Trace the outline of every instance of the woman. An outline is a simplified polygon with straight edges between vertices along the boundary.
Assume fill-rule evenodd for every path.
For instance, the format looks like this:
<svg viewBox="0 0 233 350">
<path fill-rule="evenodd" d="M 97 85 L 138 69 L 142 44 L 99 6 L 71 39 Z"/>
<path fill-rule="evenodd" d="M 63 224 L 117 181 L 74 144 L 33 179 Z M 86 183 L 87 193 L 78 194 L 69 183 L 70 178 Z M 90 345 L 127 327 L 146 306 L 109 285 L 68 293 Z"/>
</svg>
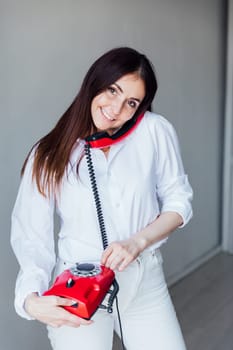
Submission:
<svg viewBox="0 0 233 350">
<path fill-rule="evenodd" d="M 184 342 L 163 275 L 161 254 L 159 248 L 176 228 L 184 226 L 192 216 L 191 204 L 192 190 L 184 172 L 176 134 L 171 124 L 161 116 L 150 112 L 151 104 L 157 89 L 157 81 L 150 62 L 145 56 L 130 48 L 115 48 L 102 56 L 90 67 L 76 98 L 51 132 L 36 143 L 25 162 L 22 171 L 22 180 L 12 216 L 12 245 L 20 265 L 20 271 L 17 279 L 15 304 L 18 314 L 28 319 L 36 319 L 46 324 L 53 349 L 64 350 L 69 342 L 73 349 L 80 348 L 88 350 L 109 350 L 112 346 L 113 329 L 119 333 L 119 325 L 115 308 L 113 314 L 109 314 L 102 310 L 98 310 L 91 320 L 85 320 L 70 313 L 60 306 L 72 306 L 73 301 L 65 298 L 42 295 L 48 288 L 52 270 L 56 264 L 55 275 L 59 274 L 77 261 L 98 261 L 115 271 L 116 277 L 119 284 L 119 304 L 125 345 L 128 350 L 146 349 L 179 350 L 185 349 Z M 103 251 L 84 151 L 85 138 L 96 132 L 104 131 L 113 136 L 129 121 L 136 121 L 139 116 L 141 120 L 129 135 L 109 147 L 91 149 L 92 158 L 103 211 L 109 246 Z M 58 255 L 56 260 L 54 249 L 53 220 L 55 208 L 61 220 L 58 243 Z"/>
</svg>

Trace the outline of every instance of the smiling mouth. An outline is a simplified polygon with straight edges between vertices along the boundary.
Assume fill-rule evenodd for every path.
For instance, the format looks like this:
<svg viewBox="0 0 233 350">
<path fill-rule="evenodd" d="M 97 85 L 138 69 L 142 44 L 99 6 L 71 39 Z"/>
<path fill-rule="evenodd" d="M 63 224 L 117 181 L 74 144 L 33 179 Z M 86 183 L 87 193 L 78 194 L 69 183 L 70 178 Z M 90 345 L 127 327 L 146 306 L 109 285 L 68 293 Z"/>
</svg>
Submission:
<svg viewBox="0 0 233 350">
<path fill-rule="evenodd" d="M 115 121 L 116 119 L 110 116 L 105 110 L 101 108 L 101 111 L 105 118 L 109 120 L 110 121 Z"/>
</svg>

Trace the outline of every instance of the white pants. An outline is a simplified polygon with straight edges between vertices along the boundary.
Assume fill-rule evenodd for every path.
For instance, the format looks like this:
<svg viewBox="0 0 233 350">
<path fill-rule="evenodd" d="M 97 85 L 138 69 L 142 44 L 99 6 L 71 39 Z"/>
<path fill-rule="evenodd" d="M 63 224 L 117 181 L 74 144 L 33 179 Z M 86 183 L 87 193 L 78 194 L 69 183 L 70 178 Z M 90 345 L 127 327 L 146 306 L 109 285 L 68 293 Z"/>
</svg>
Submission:
<svg viewBox="0 0 233 350">
<path fill-rule="evenodd" d="M 145 252 L 134 261 L 125 271 L 116 273 L 116 278 L 119 284 L 120 289 L 118 295 L 120 314 L 121 318 L 124 341 L 127 350 L 184 350 L 186 349 L 182 335 L 168 291 L 164 277 L 162 266 L 162 257 L 158 249 L 153 252 Z M 48 335 L 54 350 L 67 350 L 67 346 L 74 350 L 112 350 L 113 334 L 114 329 L 119 334 L 119 325 L 115 306 L 113 314 L 109 314 L 103 310 L 98 310 L 93 317 L 94 323 L 88 326 L 81 326 L 78 328 L 63 326 L 59 328 L 48 327 Z M 62 266 L 56 271 L 60 274 Z"/>
</svg>

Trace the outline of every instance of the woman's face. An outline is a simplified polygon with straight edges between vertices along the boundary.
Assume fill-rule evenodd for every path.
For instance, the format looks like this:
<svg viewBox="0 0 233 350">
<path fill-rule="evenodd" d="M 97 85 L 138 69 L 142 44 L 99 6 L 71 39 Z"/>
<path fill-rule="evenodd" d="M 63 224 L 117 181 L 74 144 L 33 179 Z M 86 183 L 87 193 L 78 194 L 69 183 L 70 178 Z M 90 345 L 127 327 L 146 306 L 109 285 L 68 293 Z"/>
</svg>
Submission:
<svg viewBox="0 0 233 350">
<path fill-rule="evenodd" d="M 97 131 L 107 131 L 111 135 L 116 131 L 127 121 L 132 118 L 139 106 L 143 99 L 145 95 L 145 85 L 142 79 L 138 75 L 137 73 L 134 73 L 125 75 L 111 85 L 104 91 L 98 95 L 92 100 L 91 107 L 91 111 L 93 122 L 97 129 Z"/>
</svg>

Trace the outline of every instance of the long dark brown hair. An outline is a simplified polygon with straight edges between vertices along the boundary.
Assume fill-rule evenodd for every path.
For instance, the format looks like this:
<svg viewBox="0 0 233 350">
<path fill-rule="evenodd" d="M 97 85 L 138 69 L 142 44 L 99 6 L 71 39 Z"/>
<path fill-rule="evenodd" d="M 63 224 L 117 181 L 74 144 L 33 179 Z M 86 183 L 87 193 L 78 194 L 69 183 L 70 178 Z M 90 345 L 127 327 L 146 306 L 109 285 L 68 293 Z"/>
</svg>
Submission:
<svg viewBox="0 0 233 350">
<path fill-rule="evenodd" d="M 33 179 L 35 179 L 39 192 L 45 196 L 50 194 L 59 188 L 63 176 L 67 167 L 73 147 L 77 140 L 85 138 L 96 130 L 92 120 L 91 111 L 91 105 L 93 98 L 102 92 L 124 75 L 132 73 L 137 73 L 144 82 L 146 91 L 145 96 L 134 115 L 136 117 L 147 110 L 151 110 L 151 105 L 157 89 L 157 82 L 153 68 L 151 63 L 146 56 L 131 48 L 125 47 L 120 47 L 107 52 L 94 62 L 88 71 L 84 79 L 79 92 L 72 103 L 58 121 L 54 128 L 45 136 L 38 141 L 33 147 L 35 151 L 32 174 Z M 21 173 L 23 175 L 31 150 L 23 165 Z"/>
</svg>

